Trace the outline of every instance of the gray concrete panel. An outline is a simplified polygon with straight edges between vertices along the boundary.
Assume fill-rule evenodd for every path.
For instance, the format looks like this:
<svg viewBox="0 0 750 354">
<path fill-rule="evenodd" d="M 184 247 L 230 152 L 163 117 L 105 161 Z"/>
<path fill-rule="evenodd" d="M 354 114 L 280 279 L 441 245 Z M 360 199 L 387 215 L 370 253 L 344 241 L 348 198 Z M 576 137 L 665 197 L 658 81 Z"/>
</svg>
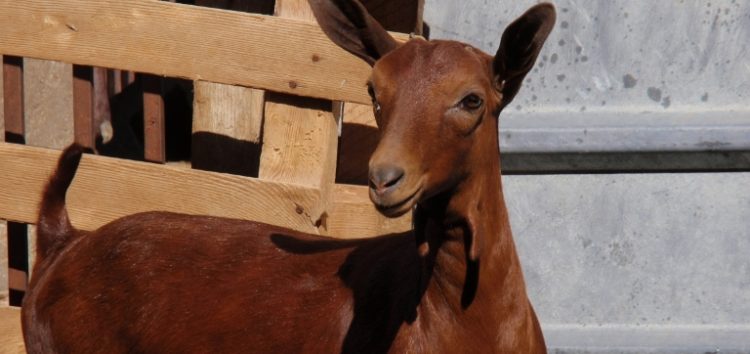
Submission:
<svg viewBox="0 0 750 354">
<path fill-rule="evenodd" d="M 750 173 L 684 173 L 680 174 L 623 174 L 504 176 L 505 192 L 515 238 L 524 267 L 530 295 L 552 347 L 569 347 L 577 342 L 582 348 L 615 347 L 677 349 L 674 344 L 684 340 L 685 348 L 706 349 L 712 345 L 718 348 L 750 351 L 750 197 Z"/>
</svg>

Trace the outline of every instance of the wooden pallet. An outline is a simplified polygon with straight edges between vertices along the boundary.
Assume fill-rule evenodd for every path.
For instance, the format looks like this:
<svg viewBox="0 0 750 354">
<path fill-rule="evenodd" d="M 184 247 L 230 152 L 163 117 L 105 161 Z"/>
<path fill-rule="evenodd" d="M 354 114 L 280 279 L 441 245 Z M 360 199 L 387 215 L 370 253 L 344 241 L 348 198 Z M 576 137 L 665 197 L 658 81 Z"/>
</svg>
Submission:
<svg viewBox="0 0 750 354">
<path fill-rule="evenodd" d="M 107 76 L 106 68 L 138 73 L 143 85 L 145 156 L 142 162 L 85 154 L 67 199 L 73 225 L 90 231 L 116 218 L 141 211 L 160 210 L 255 220 L 310 233 L 342 238 L 358 238 L 403 231 L 410 227 L 410 216 L 390 220 L 377 213 L 369 201 L 366 186 L 337 184 L 337 169 L 343 181 L 362 181 L 366 173 L 365 159 L 374 146 L 374 120 L 365 86 L 371 68 L 329 41 L 318 27 L 305 0 L 264 0 L 251 7 L 234 10 L 258 10 L 268 14 L 253 14 L 153 0 L 0 0 L 0 53 L 3 57 L 3 113 L 0 125 L 0 157 L 0 219 L 11 223 L 34 224 L 41 192 L 59 156 L 59 150 L 25 146 L 23 57 L 73 63 L 74 141 L 93 147 L 98 123 L 94 107 L 102 98 L 95 82 Z M 183 78 L 194 82 L 193 123 L 194 167 L 224 159 L 209 142 L 194 139 L 201 133 L 214 134 L 262 146 L 256 178 L 165 165 L 165 127 L 161 77 Z M 378 17 L 388 18 L 386 28 L 419 32 L 423 0 L 404 1 L 371 0 L 362 2 Z M 0 353 L 23 352 L 18 308 L 0 307 Z M 2 269 L 15 289 L 24 291 L 28 276 L 27 269 Z M 198 5 L 222 7 L 239 2 L 199 0 Z M 393 33 L 397 39 L 406 40 L 409 35 Z M 122 87 L 119 71 L 115 77 L 117 87 Z M 25 231 L 8 239 L 26 238 Z M 345 136 L 338 137 L 343 119 Z"/>
</svg>

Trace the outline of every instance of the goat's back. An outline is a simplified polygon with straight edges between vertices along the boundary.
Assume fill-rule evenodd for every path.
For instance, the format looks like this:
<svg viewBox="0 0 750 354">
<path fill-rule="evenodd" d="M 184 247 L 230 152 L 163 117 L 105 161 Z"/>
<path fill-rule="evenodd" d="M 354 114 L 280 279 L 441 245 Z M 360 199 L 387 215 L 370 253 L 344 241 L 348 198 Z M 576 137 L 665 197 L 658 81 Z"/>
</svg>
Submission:
<svg viewBox="0 0 750 354">
<path fill-rule="evenodd" d="M 178 353 L 201 352 L 338 352 L 352 318 L 351 292 L 340 278 L 340 268 L 356 242 L 327 242 L 317 237 L 295 233 L 285 229 L 247 221 L 159 212 L 150 212 L 128 216 L 104 226 L 95 232 L 76 238 L 53 259 L 38 264 L 24 304 L 23 321 L 27 347 L 30 353 L 74 352 L 89 353 L 147 352 Z M 318 248 L 309 248 L 305 244 L 317 244 Z"/>
</svg>

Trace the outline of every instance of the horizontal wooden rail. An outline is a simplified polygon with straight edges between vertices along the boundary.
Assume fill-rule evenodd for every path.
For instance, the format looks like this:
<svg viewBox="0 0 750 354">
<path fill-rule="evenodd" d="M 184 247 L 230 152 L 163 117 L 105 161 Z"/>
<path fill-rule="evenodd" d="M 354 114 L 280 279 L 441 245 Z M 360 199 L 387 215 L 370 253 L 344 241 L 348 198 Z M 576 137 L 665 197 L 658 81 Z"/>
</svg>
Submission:
<svg viewBox="0 0 750 354">
<path fill-rule="evenodd" d="M 336 186 L 333 204 L 322 220 L 311 220 L 308 213 L 321 203 L 321 194 L 315 189 L 291 184 L 263 181 L 252 178 L 90 155 L 85 155 L 67 196 L 68 208 L 73 224 L 78 228 L 91 230 L 122 216 L 144 211 L 157 210 L 254 220 L 307 232 L 345 238 L 357 238 L 402 231 L 410 228 L 408 217 L 391 220 L 379 215 L 367 198 L 366 187 Z M 36 223 L 38 206 L 43 188 L 59 157 L 59 151 L 4 143 L 0 143 L 0 219 L 29 223 Z"/>
<path fill-rule="evenodd" d="M 152 0 L 0 0 L 0 54 L 4 54 L 105 67 L 251 87 L 306 96 L 370 104 L 365 86 L 370 70 L 367 64 L 333 44 L 315 23 L 304 21 L 191 6 Z M 406 35 L 396 35 L 403 41 Z"/>
</svg>

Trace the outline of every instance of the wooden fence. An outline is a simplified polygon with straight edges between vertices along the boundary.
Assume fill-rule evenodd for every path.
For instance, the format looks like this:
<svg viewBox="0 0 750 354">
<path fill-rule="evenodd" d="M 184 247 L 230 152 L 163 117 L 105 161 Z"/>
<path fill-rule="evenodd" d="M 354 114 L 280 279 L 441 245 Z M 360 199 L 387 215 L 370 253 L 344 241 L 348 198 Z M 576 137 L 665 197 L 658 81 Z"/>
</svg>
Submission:
<svg viewBox="0 0 750 354">
<path fill-rule="evenodd" d="M 3 125 L 5 142 L 0 142 L 0 220 L 8 220 L 8 246 L 11 251 L 26 248 L 26 225 L 35 223 L 42 189 L 59 156 L 59 151 L 22 145 L 25 139 L 24 114 L 23 57 L 72 63 L 75 142 L 94 147 L 97 134 L 96 104 L 102 100 L 96 81 L 107 76 L 106 68 L 137 73 L 142 87 L 144 161 L 136 161 L 86 154 L 68 194 L 68 208 L 73 225 L 90 231 L 116 218 L 141 211 L 160 210 L 255 220 L 310 233 L 343 238 L 365 237 L 406 230 L 410 225 L 409 216 L 390 220 L 379 215 L 368 200 L 366 185 L 339 184 L 335 181 L 361 181 L 366 172 L 363 156 L 372 151 L 374 124 L 365 85 L 371 68 L 329 41 L 314 21 L 305 0 L 256 1 L 251 8 L 273 10 L 273 15 L 254 14 L 152 0 L 1 0 L 0 5 L 0 53 L 3 57 Z M 257 175 L 250 177 L 165 165 L 164 101 L 161 94 L 162 76 L 193 81 L 193 156 L 208 161 L 227 159 L 208 142 L 195 139 L 198 134 L 209 133 L 259 145 Z M 373 0 L 364 2 L 391 29 L 421 29 L 422 0 L 403 2 Z M 0 268 L 8 276 L 11 290 L 23 294 L 31 261 L 14 261 L 11 256 L 9 269 Z M 196 0 L 196 4 L 247 10 L 238 1 Z M 405 41 L 407 34 L 394 34 L 398 38 Z"/>
</svg>

